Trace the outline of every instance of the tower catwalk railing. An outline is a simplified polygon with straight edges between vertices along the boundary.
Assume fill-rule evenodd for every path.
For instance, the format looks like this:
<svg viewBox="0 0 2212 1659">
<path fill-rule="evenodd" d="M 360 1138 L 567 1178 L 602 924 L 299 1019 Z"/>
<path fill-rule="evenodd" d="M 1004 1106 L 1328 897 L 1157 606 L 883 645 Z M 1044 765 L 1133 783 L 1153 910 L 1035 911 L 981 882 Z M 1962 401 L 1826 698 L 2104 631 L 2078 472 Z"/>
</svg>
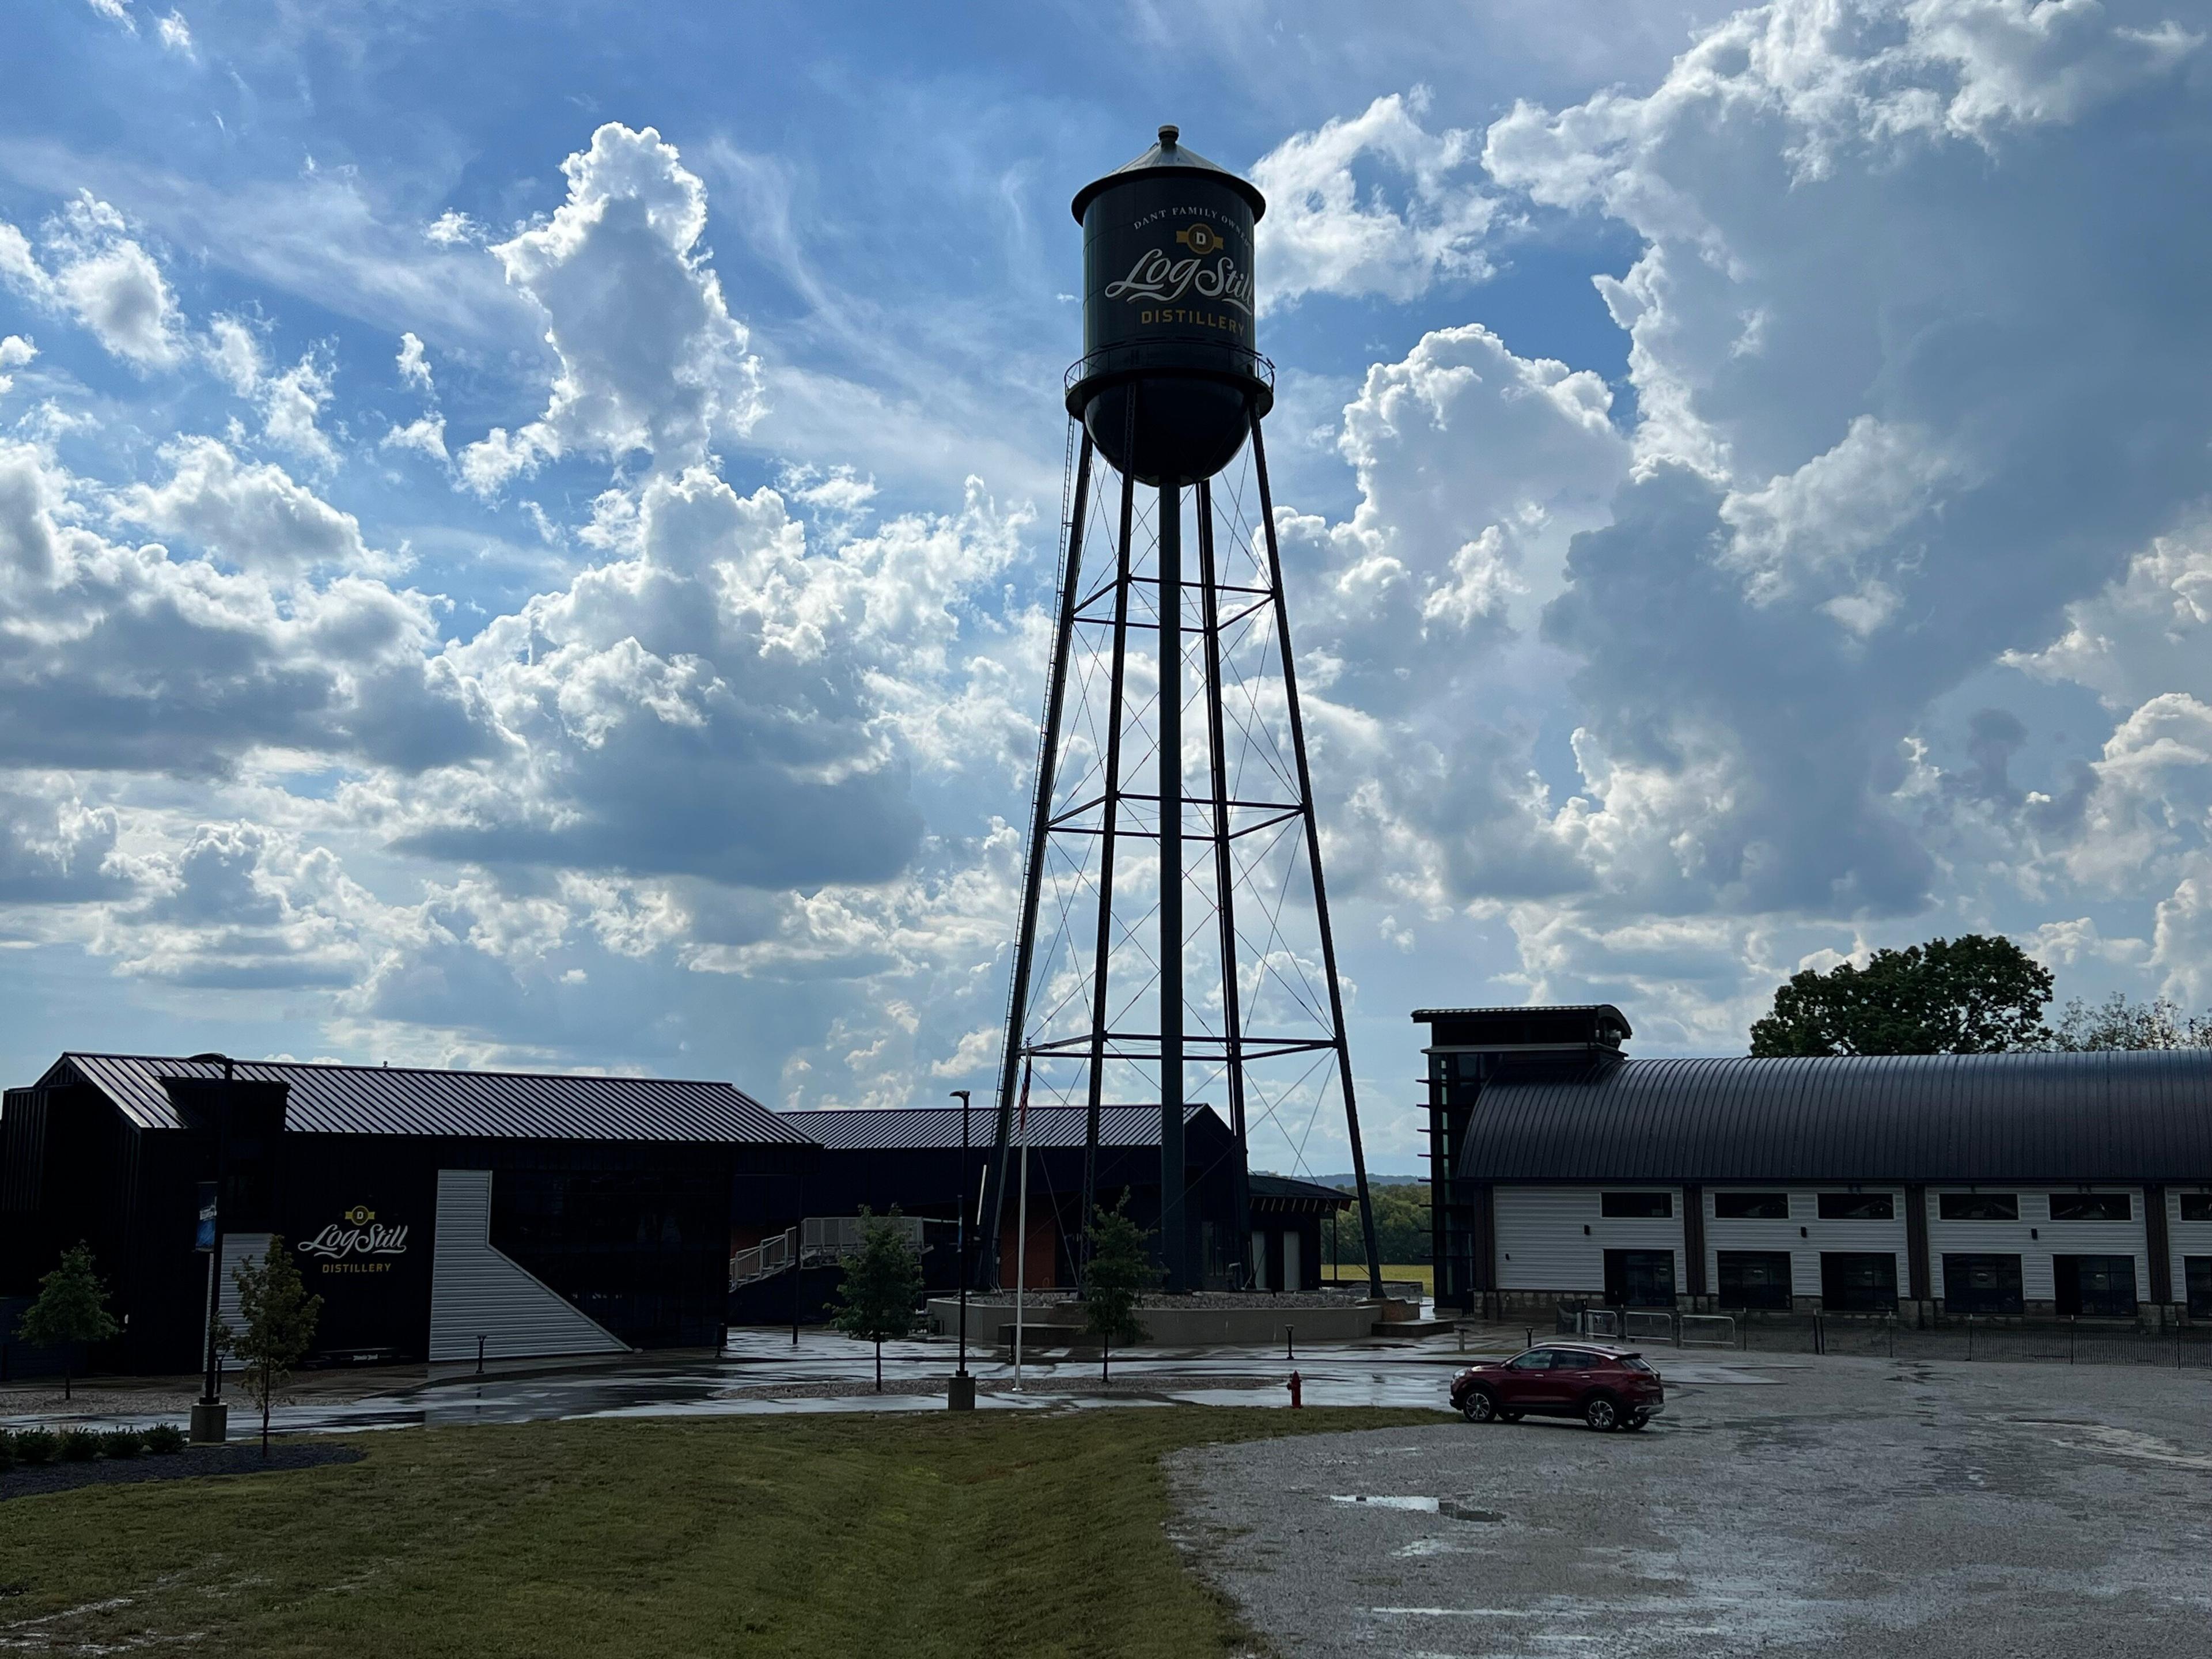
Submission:
<svg viewBox="0 0 2212 1659">
<path fill-rule="evenodd" d="M 1042 1099 L 1085 1106 L 1085 1224 L 1096 1206 L 1100 1108 L 1158 1091 L 1162 1139 L 1160 1256 L 1171 1289 L 1243 1279 L 1249 1262 L 1249 1156 L 1255 1130 L 1273 1137 L 1297 1164 L 1332 1096 L 1343 1112 L 1372 1288 L 1380 1294 L 1380 1267 L 1259 413 L 1249 407 L 1241 463 L 1207 481 L 1149 486 L 1112 469 L 1087 433 L 1071 442 L 1055 617 L 1002 1057 L 986 1239 L 999 1237 L 1017 1085 L 1028 1066 Z M 1231 1239 L 1196 1261 L 1202 1231 L 1182 1209 L 1182 1108 L 1218 1087 L 1233 1139 Z M 1104 569 L 1091 575 L 1085 556 L 1101 536 L 1109 543 Z M 1194 573 L 1184 557 L 1186 501 L 1194 519 Z M 1148 634 L 1155 649 L 1133 652 L 1132 637 Z"/>
</svg>

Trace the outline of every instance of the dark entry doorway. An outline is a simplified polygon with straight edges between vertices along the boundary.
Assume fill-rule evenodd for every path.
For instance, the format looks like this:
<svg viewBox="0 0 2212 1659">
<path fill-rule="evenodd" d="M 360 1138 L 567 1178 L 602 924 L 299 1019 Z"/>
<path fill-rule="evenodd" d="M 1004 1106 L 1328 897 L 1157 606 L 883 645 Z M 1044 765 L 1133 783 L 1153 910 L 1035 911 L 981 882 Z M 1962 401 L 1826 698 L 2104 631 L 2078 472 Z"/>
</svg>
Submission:
<svg viewBox="0 0 2212 1659">
<path fill-rule="evenodd" d="M 1897 1303 L 1896 1255 L 1892 1252 L 1868 1253 L 1822 1252 L 1821 1259 L 1823 1306 L 1829 1310 L 1851 1312 L 1893 1312 Z"/>
<path fill-rule="evenodd" d="M 2057 1255 L 2053 1258 L 2057 1310 L 2062 1315 L 2084 1315 L 2094 1316 L 2133 1317 L 2137 1310 L 2135 1261 L 2132 1255 Z"/>
<path fill-rule="evenodd" d="M 1674 1251 L 1668 1250 L 1644 1250 L 1607 1249 L 1605 1255 L 1606 1300 L 1612 1306 L 1634 1308 L 1674 1308 L 1675 1300 Z"/>
<path fill-rule="evenodd" d="M 2016 1255 L 1947 1254 L 1942 1256 L 1946 1311 L 1957 1314 L 1987 1315 L 2021 1314 L 2023 1310 L 2021 1257 Z"/>
<path fill-rule="evenodd" d="M 2192 1256 L 2185 1258 L 2185 1285 L 2188 1310 L 2191 1317 L 2212 1317 L 2212 1256 Z"/>
<path fill-rule="evenodd" d="M 1718 1251 L 1717 1276 L 1721 1306 L 1787 1310 L 1792 1306 L 1791 1261 L 1789 1252 L 1749 1252 Z"/>
</svg>

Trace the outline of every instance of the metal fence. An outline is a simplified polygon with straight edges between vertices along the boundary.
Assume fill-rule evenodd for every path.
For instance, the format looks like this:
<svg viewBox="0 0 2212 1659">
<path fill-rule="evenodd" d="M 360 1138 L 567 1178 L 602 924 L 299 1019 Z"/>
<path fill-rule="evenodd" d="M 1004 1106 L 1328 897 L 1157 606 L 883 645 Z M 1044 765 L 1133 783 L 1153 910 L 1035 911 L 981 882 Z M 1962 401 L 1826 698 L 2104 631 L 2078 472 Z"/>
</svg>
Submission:
<svg viewBox="0 0 2212 1659">
<path fill-rule="evenodd" d="M 2151 1329 L 2115 1322 L 2069 1320 L 2027 1324 L 1988 1322 L 1970 1317 L 1921 1328 L 1890 1317 L 1834 1318 L 1820 1315 L 1805 1320 L 1745 1320 L 1739 1324 L 1738 1349 L 1748 1352 L 1819 1353 L 1894 1358 L 1987 1362 L 2158 1365 L 2170 1367 L 2212 1367 L 2212 1328 Z"/>
<path fill-rule="evenodd" d="M 2152 1329 L 2118 1321 L 1991 1322 L 1965 1316 L 1929 1328 L 1900 1322 L 1893 1316 L 1729 1316 L 1560 1305 L 1554 1334 L 1606 1339 L 1646 1346 L 1724 1348 L 1749 1352 L 1849 1355 L 1901 1359 L 2212 1367 L 2212 1327 Z"/>
<path fill-rule="evenodd" d="M 1611 1338 L 1631 1343 L 1682 1346 L 1735 1347 L 1738 1343 L 1736 1321 L 1727 1316 L 1677 1314 L 1667 1311 L 1561 1307 L 1559 1315 L 1557 1334 Z"/>
</svg>

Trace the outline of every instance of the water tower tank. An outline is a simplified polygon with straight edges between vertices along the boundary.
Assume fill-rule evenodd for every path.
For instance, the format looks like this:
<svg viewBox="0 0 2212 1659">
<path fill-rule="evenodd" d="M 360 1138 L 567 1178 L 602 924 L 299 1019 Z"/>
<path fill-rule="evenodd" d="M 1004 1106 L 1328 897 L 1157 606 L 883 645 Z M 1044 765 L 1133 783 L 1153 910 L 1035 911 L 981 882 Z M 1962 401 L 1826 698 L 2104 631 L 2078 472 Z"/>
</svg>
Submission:
<svg viewBox="0 0 2212 1659">
<path fill-rule="evenodd" d="M 1236 457 L 1253 419 L 1272 407 L 1272 372 L 1256 349 L 1253 234 L 1266 199 L 1253 185 L 1180 145 L 1177 128 L 1168 125 L 1149 151 L 1078 192 L 1072 207 L 1085 234 L 1085 356 L 1071 372 L 1067 404 L 1112 465 L 1148 484 L 1188 484 L 1210 477 Z"/>
</svg>

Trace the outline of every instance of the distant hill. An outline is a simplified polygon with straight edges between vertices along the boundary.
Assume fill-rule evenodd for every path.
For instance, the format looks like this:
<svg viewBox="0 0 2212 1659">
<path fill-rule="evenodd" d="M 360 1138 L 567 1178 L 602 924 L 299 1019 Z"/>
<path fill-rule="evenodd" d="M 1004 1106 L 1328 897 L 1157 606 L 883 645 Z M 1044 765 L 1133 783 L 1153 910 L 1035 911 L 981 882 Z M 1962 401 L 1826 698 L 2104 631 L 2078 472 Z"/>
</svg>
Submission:
<svg viewBox="0 0 2212 1659">
<path fill-rule="evenodd" d="M 1427 1177 L 1423 1175 L 1402 1175 L 1383 1174 L 1370 1171 L 1369 1181 L 1371 1187 L 1417 1185 L 1427 1185 Z M 1354 1174 L 1347 1172 L 1296 1177 L 1322 1185 L 1349 1190 L 1357 1189 Z"/>
</svg>

